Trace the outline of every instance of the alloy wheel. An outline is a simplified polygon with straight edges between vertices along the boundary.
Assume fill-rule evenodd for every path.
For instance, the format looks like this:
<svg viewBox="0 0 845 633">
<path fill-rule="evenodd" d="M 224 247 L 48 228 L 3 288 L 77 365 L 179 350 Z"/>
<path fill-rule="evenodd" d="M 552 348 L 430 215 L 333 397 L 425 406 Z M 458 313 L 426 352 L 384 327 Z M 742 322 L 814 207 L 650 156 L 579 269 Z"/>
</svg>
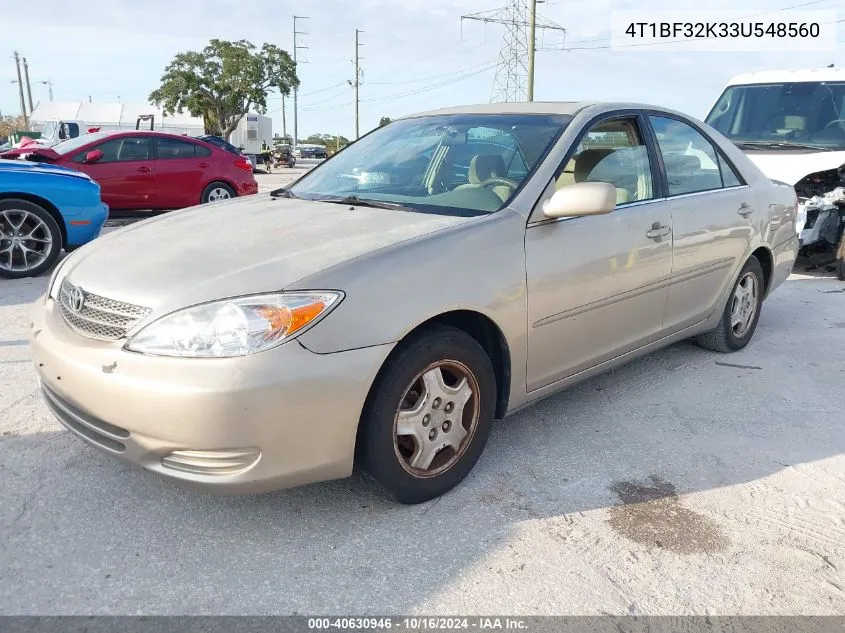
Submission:
<svg viewBox="0 0 845 633">
<path fill-rule="evenodd" d="M 53 241 L 48 225 L 37 215 L 26 210 L 18 209 L 7 209 L 0 212 L 0 269 L 12 272 L 25 272 L 36 268 L 48 258 L 52 249 Z"/>
</svg>

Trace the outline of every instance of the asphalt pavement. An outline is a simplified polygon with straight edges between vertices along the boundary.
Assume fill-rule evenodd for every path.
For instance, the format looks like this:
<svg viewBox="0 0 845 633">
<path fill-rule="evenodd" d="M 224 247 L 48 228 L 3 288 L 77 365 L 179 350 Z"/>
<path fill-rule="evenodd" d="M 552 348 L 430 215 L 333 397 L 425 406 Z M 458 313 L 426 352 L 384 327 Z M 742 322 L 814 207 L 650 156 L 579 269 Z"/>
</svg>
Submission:
<svg viewBox="0 0 845 633">
<path fill-rule="evenodd" d="M 765 303 L 755 340 L 739 354 L 719 355 L 682 342 L 577 386 L 496 424 L 484 454 L 467 480 L 450 494 L 421 506 L 395 506 L 359 477 L 253 497 L 218 497 L 195 493 L 105 455 L 75 439 L 52 418 L 38 392 L 26 340 L 28 306 L 46 289 L 47 277 L 0 282 L 0 614 L 504 614 L 843 614 L 845 606 L 845 284 L 825 275 L 794 275 Z M 259 175 L 263 190 L 277 186 L 294 174 Z"/>
</svg>

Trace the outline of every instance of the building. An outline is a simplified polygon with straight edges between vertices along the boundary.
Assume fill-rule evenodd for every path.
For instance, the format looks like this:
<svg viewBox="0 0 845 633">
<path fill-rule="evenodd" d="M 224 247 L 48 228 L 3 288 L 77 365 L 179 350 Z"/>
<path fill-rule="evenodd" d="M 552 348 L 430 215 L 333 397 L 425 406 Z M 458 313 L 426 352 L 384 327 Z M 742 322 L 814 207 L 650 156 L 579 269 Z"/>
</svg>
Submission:
<svg viewBox="0 0 845 633">
<path fill-rule="evenodd" d="M 67 102 L 39 102 L 29 117 L 34 131 L 39 131 L 44 124 L 54 120 L 79 122 L 83 128 L 98 127 L 102 130 L 134 129 L 140 115 L 154 115 L 154 129 L 179 134 L 197 135 L 204 133 L 203 119 L 185 114 L 177 114 L 165 117 L 162 110 L 154 106 L 141 104 L 94 102 L 83 102 L 79 101 Z M 149 129 L 149 122 L 142 122 L 140 127 Z"/>
</svg>

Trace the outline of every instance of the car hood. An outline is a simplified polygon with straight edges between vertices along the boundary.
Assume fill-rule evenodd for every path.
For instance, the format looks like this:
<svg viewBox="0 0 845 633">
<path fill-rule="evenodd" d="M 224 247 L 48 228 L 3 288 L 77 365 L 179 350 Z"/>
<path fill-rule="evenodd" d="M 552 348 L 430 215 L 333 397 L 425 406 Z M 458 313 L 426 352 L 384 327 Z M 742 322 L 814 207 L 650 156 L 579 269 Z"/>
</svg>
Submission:
<svg viewBox="0 0 845 633">
<path fill-rule="evenodd" d="M 48 146 L 30 144 L 25 146 L 12 149 L 0 153 L 0 158 L 13 158 L 25 156 L 30 154 L 34 154 L 47 161 L 55 160 L 60 156 Z"/>
<path fill-rule="evenodd" d="M 829 151 L 802 153 L 786 151 L 763 152 L 749 151 L 745 153 L 769 179 L 781 181 L 793 186 L 809 174 L 835 169 L 845 164 L 845 151 Z"/>
<path fill-rule="evenodd" d="M 471 220 L 467 218 L 407 211 L 369 208 L 284 198 L 273 199 L 268 194 L 193 207 L 134 224 L 101 237 L 72 255 L 63 274 L 71 282 L 88 292 L 153 309 L 154 314 L 163 314 L 186 306 L 222 298 L 281 290 L 302 278 L 372 251 Z"/>
<path fill-rule="evenodd" d="M 0 173 L 10 173 L 15 172 L 22 173 L 45 174 L 60 175 L 78 178 L 86 180 L 92 180 L 88 175 L 73 169 L 55 165 L 44 163 L 14 160 L 0 161 Z"/>
</svg>

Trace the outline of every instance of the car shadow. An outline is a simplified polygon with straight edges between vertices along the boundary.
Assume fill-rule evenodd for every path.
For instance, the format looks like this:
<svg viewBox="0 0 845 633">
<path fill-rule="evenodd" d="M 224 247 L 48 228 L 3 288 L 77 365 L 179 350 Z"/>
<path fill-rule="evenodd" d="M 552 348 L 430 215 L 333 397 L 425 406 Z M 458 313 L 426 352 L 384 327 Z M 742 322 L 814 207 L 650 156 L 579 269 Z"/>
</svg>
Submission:
<svg viewBox="0 0 845 633">
<path fill-rule="evenodd" d="M 472 570 L 494 559 L 489 574 L 520 574 L 520 568 L 501 567 L 503 555 L 530 525 L 547 559 L 528 562 L 565 568 L 568 558 L 589 547 L 607 548 L 607 556 L 660 551 L 679 557 L 697 554 L 731 556 L 731 523 L 744 517 L 690 510 L 684 495 L 737 486 L 845 453 L 845 419 L 840 402 L 832 397 L 845 377 L 835 359 L 809 356 L 845 340 L 845 329 L 830 329 L 824 317 L 836 313 L 837 295 L 814 293 L 815 319 L 805 322 L 806 307 L 795 300 L 804 284 L 788 282 L 767 303 L 753 344 L 730 356 L 709 353 L 687 342 L 674 345 L 580 384 L 496 424 L 480 461 L 461 486 L 439 499 L 417 506 L 394 505 L 363 475 L 259 496 L 221 497 L 192 492 L 92 449 L 59 429 L 34 392 L 0 416 L 0 514 L 0 612 L 81 613 L 407 613 L 431 603 Z M 596 540 L 594 510 L 614 539 Z M 575 590 L 577 577 L 551 592 Z M 25 434 L 35 416 L 41 432 Z M 743 511 L 759 512 L 752 499 Z M 617 552 L 618 542 L 628 543 L 628 549 Z"/>
</svg>

